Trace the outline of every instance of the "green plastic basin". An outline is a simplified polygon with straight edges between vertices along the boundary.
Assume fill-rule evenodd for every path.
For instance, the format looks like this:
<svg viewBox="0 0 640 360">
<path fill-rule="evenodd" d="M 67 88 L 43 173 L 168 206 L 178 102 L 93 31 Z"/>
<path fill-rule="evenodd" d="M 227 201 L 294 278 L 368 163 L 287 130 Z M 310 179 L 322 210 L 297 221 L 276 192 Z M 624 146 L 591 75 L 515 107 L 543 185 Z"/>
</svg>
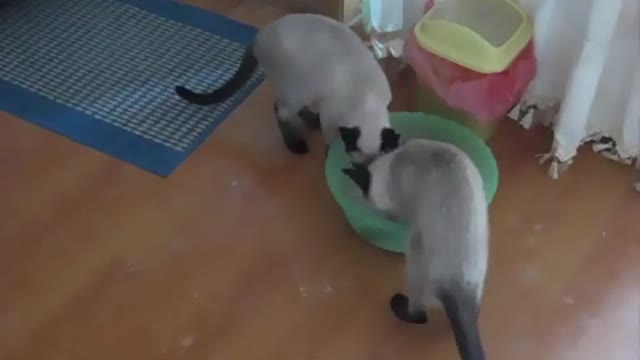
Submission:
<svg viewBox="0 0 640 360">
<path fill-rule="evenodd" d="M 342 168 L 350 166 L 342 141 L 338 140 L 330 146 L 325 167 L 325 173 L 330 191 L 343 211 L 348 222 L 358 234 L 373 245 L 389 251 L 403 253 L 408 245 L 409 231 L 407 225 L 389 219 L 369 205 L 353 182 L 342 173 Z M 463 125 L 430 114 L 401 112 L 391 114 L 391 125 L 405 138 L 425 138 L 450 143 L 458 147 L 468 155 L 480 171 L 488 204 L 490 204 L 496 192 L 498 184 L 498 167 L 492 152 L 480 137 Z"/>
</svg>

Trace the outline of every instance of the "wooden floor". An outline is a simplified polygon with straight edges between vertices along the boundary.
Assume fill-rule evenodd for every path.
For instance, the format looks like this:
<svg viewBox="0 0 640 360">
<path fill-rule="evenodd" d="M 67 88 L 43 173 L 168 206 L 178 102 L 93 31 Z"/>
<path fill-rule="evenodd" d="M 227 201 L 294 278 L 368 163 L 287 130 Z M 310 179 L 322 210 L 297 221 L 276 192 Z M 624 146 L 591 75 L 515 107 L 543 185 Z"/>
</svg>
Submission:
<svg viewBox="0 0 640 360">
<path fill-rule="evenodd" d="M 271 115 L 272 92 L 264 84 L 168 180 L 159 178 L 4 113 L 0 118 L 0 360 L 97 360 L 196 359 L 229 360 L 339 360 L 458 359 L 449 325 L 442 314 L 433 314 L 431 324 L 411 327 L 394 319 L 387 306 L 391 293 L 403 289 L 403 257 L 373 248 L 353 234 L 327 190 L 323 175 L 323 148 L 319 138 L 314 139 L 312 154 L 302 159 L 285 151 Z M 631 170 L 586 152 L 558 181 L 551 180 L 533 156 L 550 148 L 546 131 L 525 131 L 507 122 L 490 141 L 500 164 L 501 184 L 491 210 L 491 265 L 480 324 L 490 360 L 636 360 L 640 358 L 640 200 L 631 187 Z M 192 0 L 193 3 L 259 26 L 283 13 L 259 0 Z"/>
</svg>

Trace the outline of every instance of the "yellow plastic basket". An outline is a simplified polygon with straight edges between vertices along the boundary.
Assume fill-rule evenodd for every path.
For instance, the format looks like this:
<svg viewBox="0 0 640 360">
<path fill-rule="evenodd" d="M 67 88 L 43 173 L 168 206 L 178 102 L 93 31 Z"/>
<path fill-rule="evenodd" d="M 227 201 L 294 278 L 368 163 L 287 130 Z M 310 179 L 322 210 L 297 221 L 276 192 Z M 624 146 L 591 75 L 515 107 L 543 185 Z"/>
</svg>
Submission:
<svg viewBox="0 0 640 360">
<path fill-rule="evenodd" d="M 428 11 L 414 27 L 416 37 L 421 47 L 445 59 L 480 73 L 490 74 L 500 72 L 507 68 L 529 42 L 533 35 L 533 29 L 526 15 L 520 6 L 512 0 L 446 0 L 436 2 L 434 6 Z"/>
</svg>

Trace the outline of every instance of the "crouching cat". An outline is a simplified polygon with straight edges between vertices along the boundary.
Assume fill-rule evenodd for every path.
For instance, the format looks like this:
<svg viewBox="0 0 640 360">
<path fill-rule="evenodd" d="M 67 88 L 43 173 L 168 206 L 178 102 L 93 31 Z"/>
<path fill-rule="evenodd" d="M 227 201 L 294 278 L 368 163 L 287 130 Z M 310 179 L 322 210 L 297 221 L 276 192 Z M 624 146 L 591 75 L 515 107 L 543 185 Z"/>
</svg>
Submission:
<svg viewBox="0 0 640 360">
<path fill-rule="evenodd" d="M 353 161 L 362 162 L 367 161 L 384 152 L 390 151 L 398 146 L 399 136 L 389 125 L 388 106 L 391 100 L 391 93 L 387 78 L 372 54 L 355 33 L 343 24 L 325 16 L 309 14 L 291 14 L 283 17 L 262 29 L 247 49 L 236 73 L 221 87 L 208 93 L 196 93 L 182 86 L 176 86 L 176 92 L 180 97 L 192 103 L 203 105 L 219 103 L 231 97 L 249 80 L 259 64 L 276 89 L 275 112 L 281 134 L 288 149 L 297 154 L 308 153 L 308 145 L 302 134 L 299 121 L 301 117 L 309 128 L 321 128 L 327 144 L 331 144 L 336 138 L 341 137 Z M 317 107 L 319 116 L 309 110 L 310 105 Z"/>
<path fill-rule="evenodd" d="M 485 358 L 478 326 L 479 311 L 488 263 L 488 240 L 489 234 L 488 211 L 481 177 L 478 170 L 465 153 L 450 144 L 420 139 L 411 139 L 391 153 L 381 156 L 366 166 L 357 164 L 342 171 L 355 182 L 375 208 L 382 210 L 411 226 L 412 232 L 406 255 L 408 295 L 396 294 L 391 299 L 391 309 L 397 318 L 410 323 L 427 323 L 426 309 L 436 299 L 443 305 L 453 330 L 460 355 L 463 360 L 481 360 Z"/>
</svg>

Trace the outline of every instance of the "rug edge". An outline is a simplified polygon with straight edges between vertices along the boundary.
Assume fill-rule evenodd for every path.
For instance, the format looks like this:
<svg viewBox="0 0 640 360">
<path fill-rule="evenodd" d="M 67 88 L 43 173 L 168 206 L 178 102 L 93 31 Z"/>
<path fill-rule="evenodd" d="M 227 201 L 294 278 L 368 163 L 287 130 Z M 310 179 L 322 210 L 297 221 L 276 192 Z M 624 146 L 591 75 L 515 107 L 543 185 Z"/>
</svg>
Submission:
<svg viewBox="0 0 640 360">
<path fill-rule="evenodd" d="M 168 177 L 189 156 L 184 152 L 180 152 L 102 120 L 23 88 L 10 82 L 0 79 L 0 110 L 11 114 L 26 122 L 55 133 L 95 151 L 100 152 L 120 161 L 130 164 L 162 177 Z M 137 147 L 138 151 L 131 151 L 131 147 Z"/>
</svg>

